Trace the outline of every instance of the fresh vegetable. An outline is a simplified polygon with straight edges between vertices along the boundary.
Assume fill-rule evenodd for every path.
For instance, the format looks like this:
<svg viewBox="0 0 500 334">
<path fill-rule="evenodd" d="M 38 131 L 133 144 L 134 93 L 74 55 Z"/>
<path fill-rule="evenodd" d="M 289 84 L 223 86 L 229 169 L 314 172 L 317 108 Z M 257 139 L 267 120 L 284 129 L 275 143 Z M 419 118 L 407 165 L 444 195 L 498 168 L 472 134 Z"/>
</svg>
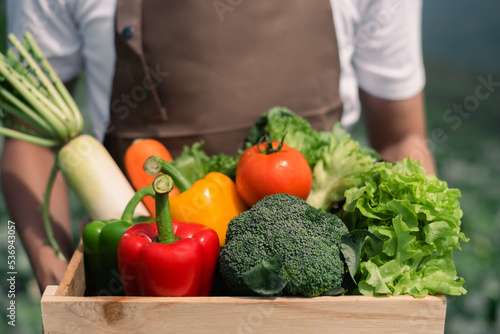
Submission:
<svg viewBox="0 0 500 334">
<path fill-rule="evenodd" d="M 97 295 L 121 295 L 124 293 L 119 274 L 117 265 L 112 264 L 113 260 L 112 257 L 116 258 L 116 250 L 117 244 L 114 244 L 114 240 L 119 241 L 126 229 L 132 225 L 128 222 L 116 219 L 110 220 L 99 220 L 93 221 L 87 224 L 82 234 L 82 238 L 84 247 L 85 265 L 85 269 L 88 276 L 87 286 L 95 286 Z M 104 229 L 107 232 L 103 233 Z"/>
<path fill-rule="evenodd" d="M 446 182 L 438 180 L 435 175 L 426 176 L 424 168 L 417 162 L 408 158 L 403 161 L 393 164 L 385 162 L 377 163 L 370 169 L 361 175 L 360 185 L 346 190 L 346 201 L 342 218 L 350 228 L 358 228 L 365 229 L 385 240 L 382 247 L 373 244 L 368 238 L 361 250 L 360 269 L 357 276 L 359 292 L 365 295 L 387 294 L 392 295 L 409 294 L 415 296 L 440 293 L 459 295 L 467 292 L 463 287 L 464 280 L 457 275 L 452 255 L 453 249 L 460 249 L 460 243 L 468 240 L 460 230 L 462 213 L 459 202 L 460 193 L 459 189 L 449 189 Z"/>
<path fill-rule="evenodd" d="M 88 135 L 80 135 L 59 149 L 57 157 L 57 166 L 62 172 L 68 184 L 80 201 L 91 218 L 95 220 L 100 219 L 115 219 L 121 216 L 129 200 L 134 196 L 135 192 L 123 173 L 105 148 L 100 142 L 93 137 Z M 149 213 L 143 204 L 139 203 L 136 208 L 135 216 L 148 216 Z"/>
<path fill-rule="evenodd" d="M 89 274 L 89 277 L 97 290 L 97 295 L 124 295 L 124 290 L 120 278 L 118 269 L 117 250 L 118 244 L 126 229 L 136 223 L 143 222 L 154 222 L 154 219 L 150 217 L 140 217 L 134 218 L 133 214 L 138 203 L 146 196 L 154 196 L 154 192 L 151 187 L 145 187 L 137 192 L 130 200 L 125 209 L 120 219 L 100 220 L 93 221 L 87 224 L 82 233 L 82 239 L 84 250 L 86 270 Z"/>
<path fill-rule="evenodd" d="M 151 156 L 156 155 L 167 162 L 172 160 L 171 154 L 162 143 L 155 139 L 149 138 L 141 138 L 133 141 L 131 145 L 127 149 L 125 153 L 124 160 L 125 169 L 129 179 L 136 191 L 151 185 L 154 179 L 155 175 L 149 175 L 144 171 L 143 166 L 146 160 Z M 147 208 L 151 216 L 155 217 L 155 203 L 153 197 L 148 196 L 143 198 L 143 202 Z M 170 195 L 173 196 L 179 193 L 179 189 L 175 186 Z"/>
<path fill-rule="evenodd" d="M 285 193 L 293 195 L 306 200 L 311 190 L 312 184 L 312 174 L 308 163 L 302 154 L 298 151 L 281 142 L 266 140 L 246 150 L 241 157 L 238 163 L 236 173 L 236 183 L 237 191 L 248 206 L 252 206 L 265 196 L 277 193 Z"/>
<path fill-rule="evenodd" d="M 241 152 L 237 152 L 233 155 L 230 155 L 222 153 L 217 155 L 209 156 L 202 150 L 203 142 L 195 142 L 191 147 L 185 146 L 182 153 L 171 162 L 191 184 L 203 178 L 208 174 L 215 171 L 224 174 L 229 177 L 234 181 L 235 180 L 236 166 L 241 155 Z"/>
<path fill-rule="evenodd" d="M 358 184 L 359 176 L 367 171 L 377 160 L 375 155 L 372 151 L 361 146 L 359 142 L 351 138 L 351 136 L 340 127 L 340 123 L 337 123 L 330 134 L 326 144 L 321 147 L 321 154 L 313 169 L 313 186 L 308 198 L 307 202 L 317 208 L 328 211 L 333 204 L 341 202 L 345 199 L 345 190 L 353 186 Z"/>
<path fill-rule="evenodd" d="M 173 187 L 173 180 L 166 173 L 156 176 L 153 184 L 156 200 L 156 213 L 157 223 L 153 224 L 143 223 L 134 225 L 126 230 L 118 245 L 118 264 L 121 278 L 127 295 L 132 296 L 138 295 L 149 296 L 209 296 L 213 287 L 213 279 L 219 253 L 219 240 L 215 231 L 203 225 L 172 221 L 170 213 L 169 198 L 169 193 Z"/>
<path fill-rule="evenodd" d="M 174 220 L 191 222 L 205 225 L 215 230 L 218 234 L 221 246 L 224 245 L 227 227 L 230 220 L 248 208 L 238 193 L 234 182 L 227 176 L 218 172 L 211 172 L 203 178 L 197 181 L 188 189 L 175 196 L 170 199 L 171 207 L 171 215 Z M 183 176 L 172 164 L 153 156 L 146 161 L 144 168 L 149 174 L 156 174 L 160 171 L 171 176 L 175 180 L 179 180 L 182 184 Z"/>
<path fill-rule="evenodd" d="M 134 190 L 102 144 L 90 136 L 81 134 L 83 130 L 83 119 L 73 99 L 44 56 L 31 34 L 27 31 L 22 44 L 13 34 L 9 35 L 9 40 L 17 52 L 10 50 L 4 55 L 0 54 L 0 108 L 3 112 L 0 133 L 8 137 L 47 147 L 55 148 L 57 152 L 56 161 L 48 181 L 42 210 L 48 241 L 59 257 L 64 258 L 52 231 L 49 207 L 50 192 L 58 169 L 61 170 L 71 188 L 83 205 L 92 219 L 108 219 L 120 217 L 128 201 L 134 195 Z M 137 215 L 147 215 L 147 209 L 141 205 L 137 208 Z"/>
<path fill-rule="evenodd" d="M 300 151 L 305 157 L 312 169 L 313 177 L 313 184 L 307 202 L 319 209 L 327 211 L 333 205 L 337 204 L 345 199 L 344 192 L 358 180 L 357 175 L 370 168 L 374 162 L 378 159 L 378 155 L 372 149 L 361 146 L 358 142 L 351 138 L 349 134 L 341 128 L 341 124 L 337 123 L 331 131 L 327 132 L 314 130 L 306 119 L 301 117 L 284 107 L 274 107 L 263 114 L 256 122 L 247 135 L 247 145 L 255 145 L 263 134 L 268 134 L 272 140 L 280 140 L 285 134 L 284 143 Z"/>
<path fill-rule="evenodd" d="M 219 262 L 221 276 L 231 292 L 237 295 L 247 295 L 258 294 L 269 295 L 281 293 L 285 295 L 314 296 L 325 294 L 333 294 L 340 291 L 346 267 L 341 256 L 341 238 L 349 232 L 343 222 L 333 214 L 320 211 L 293 195 L 280 193 L 265 197 L 248 210 L 231 220 L 227 233 L 226 244 L 221 250 Z"/>
</svg>

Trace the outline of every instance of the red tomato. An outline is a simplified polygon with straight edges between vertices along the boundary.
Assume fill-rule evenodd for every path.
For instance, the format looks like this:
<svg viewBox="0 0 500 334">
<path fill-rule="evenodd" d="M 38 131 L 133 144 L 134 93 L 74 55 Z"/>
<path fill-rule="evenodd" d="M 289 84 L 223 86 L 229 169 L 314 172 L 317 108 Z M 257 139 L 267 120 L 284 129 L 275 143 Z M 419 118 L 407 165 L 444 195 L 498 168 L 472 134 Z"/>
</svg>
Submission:
<svg viewBox="0 0 500 334">
<path fill-rule="evenodd" d="M 269 143 L 264 142 L 247 149 L 241 157 L 238 163 L 236 171 L 236 186 L 238 192 L 247 205 L 252 206 L 263 197 L 277 193 L 287 193 L 306 200 L 312 188 L 312 173 L 309 164 L 302 154 L 297 150 L 283 144 L 280 150 L 276 150 L 280 146 L 280 142 L 272 141 L 273 153 L 265 153 Z"/>
</svg>

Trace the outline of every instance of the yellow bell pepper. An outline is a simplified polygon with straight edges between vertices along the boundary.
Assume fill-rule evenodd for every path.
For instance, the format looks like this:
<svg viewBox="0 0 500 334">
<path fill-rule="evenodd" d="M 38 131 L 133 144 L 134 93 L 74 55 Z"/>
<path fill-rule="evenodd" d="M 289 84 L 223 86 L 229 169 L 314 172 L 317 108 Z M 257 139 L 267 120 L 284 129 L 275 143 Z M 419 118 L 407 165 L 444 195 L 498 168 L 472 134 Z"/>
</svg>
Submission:
<svg viewBox="0 0 500 334">
<path fill-rule="evenodd" d="M 198 223 L 206 225 L 213 229 L 217 232 L 221 246 L 225 244 L 225 238 L 228 225 L 231 219 L 248 209 L 248 208 L 239 195 L 233 181 L 227 175 L 217 172 L 211 172 L 202 179 L 197 181 L 187 190 L 170 198 L 172 219 L 179 221 Z"/>
</svg>

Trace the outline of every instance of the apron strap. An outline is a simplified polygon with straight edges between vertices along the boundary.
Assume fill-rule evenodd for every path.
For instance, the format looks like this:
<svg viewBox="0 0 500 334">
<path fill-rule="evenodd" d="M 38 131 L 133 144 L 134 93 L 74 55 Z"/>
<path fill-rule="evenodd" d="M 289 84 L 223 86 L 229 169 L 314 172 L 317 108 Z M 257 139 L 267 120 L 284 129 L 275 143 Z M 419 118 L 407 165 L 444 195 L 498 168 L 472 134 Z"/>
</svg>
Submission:
<svg viewBox="0 0 500 334">
<path fill-rule="evenodd" d="M 147 66 L 143 51 L 142 20 L 142 14 L 143 0 L 117 1 L 115 27 L 116 25 L 115 38 L 115 44 L 117 55 L 117 62 L 115 68 L 115 72 L 127 71 L 130 78 L 131 82 L 142 83 L 142 86 L 134 86 L 131 90 L 126 88 L 122 90 L 119 99 L 114 99 L 111 104 L 111 113 L 122 113 L 122 117 L 127 117 L 132 110 L 135 103 L 134 99 L 141 102 L 141 113 L 146 122 L 165 121 L 168 119 L 166 109 L 162 104 L 158 95 L 155 83 L 151 75 L 154 70 Z M 128 53 L 128 57 L 137 58 L 137 61 L 130 61 L 122 62 L 118 60 Z M 119 102 L 123 102 L 131 108 L 126 113 Z M 114 81 L 114 89 L 120 90 L 121 83 Z M 148 107 L 143 108 L 144 104 Z"/>
</svg>

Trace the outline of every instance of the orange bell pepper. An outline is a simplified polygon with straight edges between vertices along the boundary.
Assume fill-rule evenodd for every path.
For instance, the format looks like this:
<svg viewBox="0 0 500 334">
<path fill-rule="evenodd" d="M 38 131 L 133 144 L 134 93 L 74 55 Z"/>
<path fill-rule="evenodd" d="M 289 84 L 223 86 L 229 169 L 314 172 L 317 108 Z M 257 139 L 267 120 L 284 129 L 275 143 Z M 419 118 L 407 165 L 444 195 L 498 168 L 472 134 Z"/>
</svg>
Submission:
<svg viewBox="0 0 500 334">
<path fill-rule="evenodd" d="M 173 220 L 184 221 L 206 225 L 217 232 L 221 246 L 225 244 L 225 240 L 227 227 L 232 218 L 247 210 L 248 206 L 244 202 L 238 193 L 234 182 L 227 175 L 217 172 L 211 172 L 202 179 L 198 180 L 188 189 L 170 198 L 171 216 Z M 143 166 L 147 173 L 156 173 L 160 172 L 171 175 L 175 182 L 180 172 L 171 164 L 163 160 L 156 156 L 151 156 Z"/>
</svg>

